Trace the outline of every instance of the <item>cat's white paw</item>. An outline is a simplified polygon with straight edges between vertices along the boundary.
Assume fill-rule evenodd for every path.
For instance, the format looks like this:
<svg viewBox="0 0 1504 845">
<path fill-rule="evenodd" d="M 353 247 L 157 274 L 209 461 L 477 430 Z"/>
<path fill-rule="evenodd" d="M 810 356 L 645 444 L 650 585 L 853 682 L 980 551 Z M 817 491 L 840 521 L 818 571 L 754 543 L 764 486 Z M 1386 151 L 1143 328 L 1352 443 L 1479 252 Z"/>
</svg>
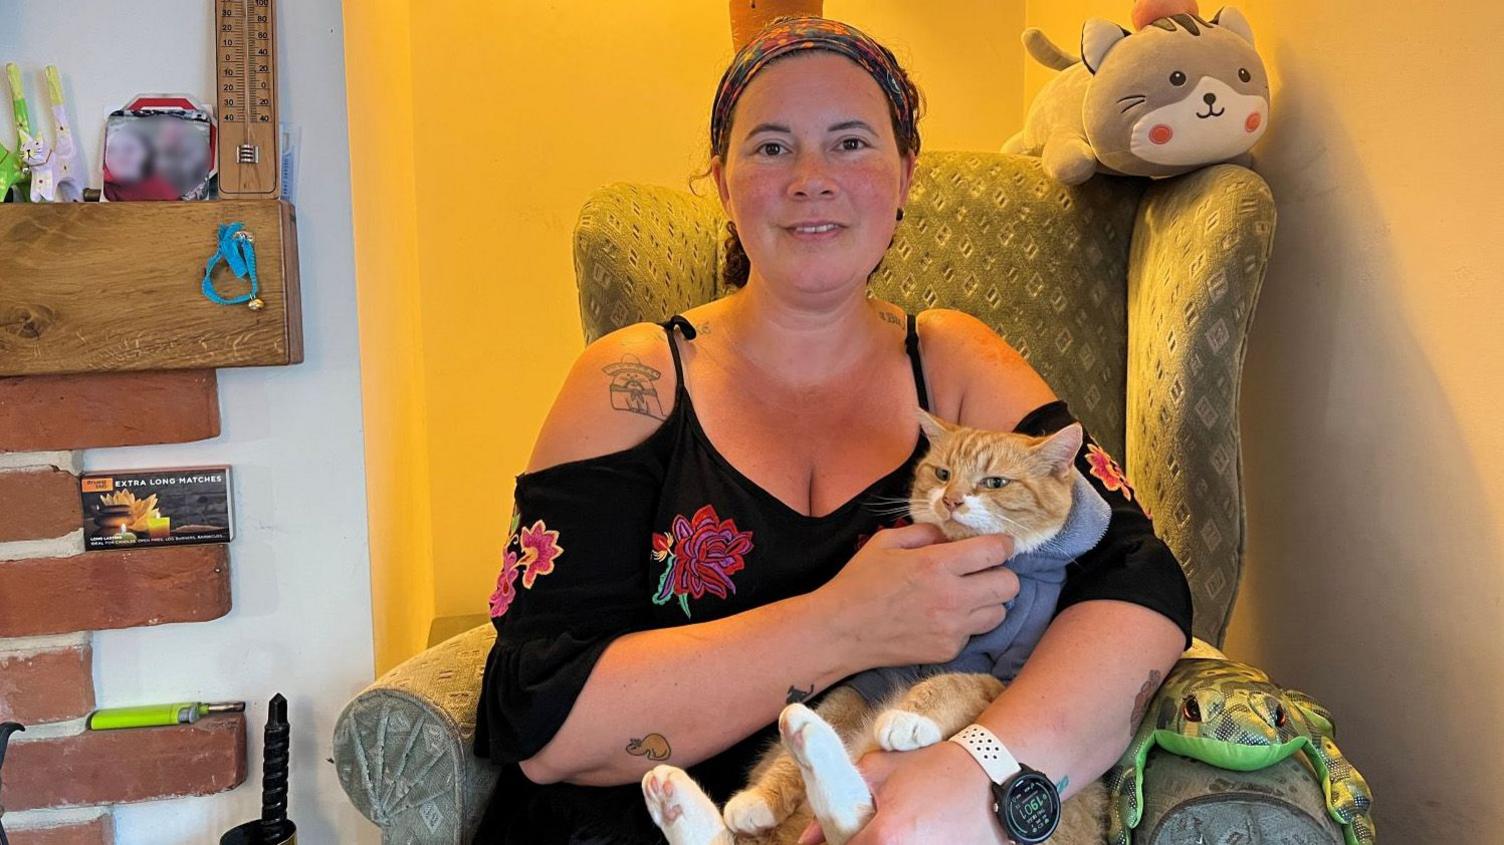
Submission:
<svg viewBox="0 0 1504 845">
<path fill-rule="evenodd" d="M 890 751 L 905 751 L 928 747 L 941 741 L 941 730 L 938 724 L 926 716 L 895 708 L 890 708 L 879 715 L 874 724 L 875 738 L 880 748 Z"/>
<path fill-rule="evenodd" d="M 810 805 L 824 832 L 828 842 L 840 845 L 856 834 L 873 815 L 874 805 L 869 788 L 850 758 L 841 740 L 832 727 L 810 709 L 798 703 L 784 708 L 779 723 L 784 745 L 800 767 Z"/>
<path fill-rule="evenodd" d="M 671 845 L 730 845 L 732 839 L 713 803 L 687 773 L 677 767 L 660 765 L 648 772 L 642 780 L 642 789 L 648 811 Z"/>
<path fill-rule="evenodd" d="M 723 816 L 726 826 L 736 833 L 745 834 L 756 834 L 772 829 L 779 821 L 775 816 L 770 802 L 758 791 L 748 788 L 733 795 L 724 808 Z"/>
</svg>

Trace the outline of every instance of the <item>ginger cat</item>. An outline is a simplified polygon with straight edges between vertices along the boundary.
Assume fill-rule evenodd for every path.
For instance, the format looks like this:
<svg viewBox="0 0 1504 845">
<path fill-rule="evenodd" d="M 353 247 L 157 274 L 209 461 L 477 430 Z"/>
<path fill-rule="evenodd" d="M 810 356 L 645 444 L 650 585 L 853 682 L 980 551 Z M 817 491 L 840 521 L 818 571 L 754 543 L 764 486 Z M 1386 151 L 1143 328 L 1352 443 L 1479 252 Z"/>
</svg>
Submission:
<svg viewBox="0 0 1504 845">
<path fill-rule="evenodd" d="M 813 817 L 819 820 L 828 843 L 843 845 L 865 825 L 874 811 L 872 794 L 852 761 L 872 750 L 908 751 L 941 742 L 974 721 L 1006 686 L 994 673 L 1010 677 L 1037 641 L 1054 610 L 1066 562 L 1095 545 L 1107 528 L 1107 506 L 1073 467 L 1084 436 L 1079 424 L 1044 437 L 966 428 L 947 423 L 920 410 L 920 423 L 931 445 L 916 469 L 907 508 L 914 521 L 937 525 L 952 540 L 987 533 L 1007 533 L 1015 539 L 1015 553 L 1008 563 L 1020 575 L 1020 596 L 1009 604 L 1009 619 L 992 632 L 974 638 L 956 660 L 942 666 L 884 668 L 861 673 L 831 690 L 813 711 L 802 704 L 790 704 L 779 717 L 781 743 L 771 747 L 750 774 L 748 787 L 729 799 L 722 813 L 681 768 L 656 766 L 641 781 L 648 810 L 671 845 L 793 845 Z M 1106 790 L 1098 780 L 1064 803 L 1061 823 L 1051 842 L 1098 844 L 1105 838 Z M 987 671 L 953 671 L 959 667 L 981 667 Z"/>
</svg>

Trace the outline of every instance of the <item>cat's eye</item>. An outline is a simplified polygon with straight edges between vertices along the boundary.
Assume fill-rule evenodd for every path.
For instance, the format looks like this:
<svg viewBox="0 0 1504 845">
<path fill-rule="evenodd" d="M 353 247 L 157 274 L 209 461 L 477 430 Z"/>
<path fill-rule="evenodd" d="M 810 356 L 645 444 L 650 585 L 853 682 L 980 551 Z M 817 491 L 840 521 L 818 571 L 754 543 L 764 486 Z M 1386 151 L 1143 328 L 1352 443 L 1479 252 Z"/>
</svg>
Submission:
<svg viewBox="0 0 1504 845">
<path fill-rule="evenodd" d="M 942 482 L 948 482 L 950 479 L 950 471 L 946 468 L 937 466 L 934 470 L 937 479 Z"/>
<path fill-rule="evenodd" d="M 1187 79 L 1185 74 L 1177 69 L 1170 75 L 1169 80 L 1172 85 L 1179 86 L 1184 85 Z"/>
<path fill-rule="evenodd" d="M 1251 73 L 1245 68 L 1239 68 L 1238 75 L 1242 82 L 1246 83 L 1251 81 Z"/>
<path fill-rule="evenodd" d="M 1011 479 L 995 476 L 985 477 L 980 481 L 983 488 L 997 490 L 1010 483 Z"/>
<path fill-rule="evenodd" d="M 1192 722 L 1202 722 L 1202 716 L 1198 702 L 1194 695 L 1188 695 L 1184 700 L 1182 706 L 1182 713 L 1185 719 Z"/>
</svg>

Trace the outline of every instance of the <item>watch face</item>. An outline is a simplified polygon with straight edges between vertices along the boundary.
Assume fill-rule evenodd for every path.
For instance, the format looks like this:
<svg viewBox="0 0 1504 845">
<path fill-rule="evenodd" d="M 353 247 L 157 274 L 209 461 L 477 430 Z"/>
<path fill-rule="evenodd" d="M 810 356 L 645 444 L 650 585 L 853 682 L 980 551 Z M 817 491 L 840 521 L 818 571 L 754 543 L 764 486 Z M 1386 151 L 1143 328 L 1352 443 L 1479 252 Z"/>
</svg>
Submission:
<svg viewBox="0 0 1504 845">
<path fill-rule="evenodd" d="M 1035 845 L 1048 839 L 1055 831 L 1060 821 L 1061 805 L 1058 791 L 1048 777 L 1033 769 L 1025 769 L 1006 784 L 994 787 L 998 804 L 998 814 L 1006 833 L 1017 845 Z"/>
</svg>

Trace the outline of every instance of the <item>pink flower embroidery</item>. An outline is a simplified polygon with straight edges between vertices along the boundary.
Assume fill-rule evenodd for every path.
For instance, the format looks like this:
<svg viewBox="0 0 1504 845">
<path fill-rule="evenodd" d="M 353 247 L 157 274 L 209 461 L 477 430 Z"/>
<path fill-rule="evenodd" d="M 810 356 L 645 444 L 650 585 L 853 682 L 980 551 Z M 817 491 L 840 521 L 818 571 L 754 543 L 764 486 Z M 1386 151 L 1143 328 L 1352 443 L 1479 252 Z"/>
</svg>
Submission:
<svg viewBox="0 0 1504 845">
<path fill-rule="evenodd" d="M 732 519 L 721 520 L 712 505 L 706 504 L 689 519 L 681 515 L 675 517 L 670 531 L 653 535 L 652 559 L 667 563 L 652 601 L 661 606 L 676 597 L 686 617 L 691 617 L 688 598 L 701 599 L 707 592 L 723 599 L 736 590 L 730 576 L 744 568 L 746 555 L 753 549 L 752 532 L 739 530 Z"/>
<path fill-rule="evenodd" d="M 559 531 L 548 529 L 540 519 L 530 527 L 519 530 L 520 520 L 515 514 L 512 521 L 512 531 L 504 555 L 504 564 L 498 577 L 496 588 L 489 599 L 490 615 L 493 620 L 505 614 L 517 595 L 516 582 L 520 576 L 523 589 L 531 589 L 539 576 L 551 573 L 557 560 L 563 555 L 564 548 L 559 542 Z"/>
<path fill-rule="evenodd" d="M 1090 467 L 1091 474 L 1101 480 L 1105 488 L 1110 491 L 1122 491 L 1122 496 L 1131 501 L 1134 496 L 1134 491 L 1126 475 L 1114 459 L 1094 443 L 1088 443 L 1086 458 Z"/>
<path fill-rule="evenodd" d="M 503 567 L 498 577 L 496 589 L 489 598 L 490 618 L 499 618 L 505 614 L 516 595 L 515 582 L 519 574 L 518 565 L 518 558 L 515 552 L 508 550 L 505 554 Z"/>
<path fill-rule="evenodd" d="M 540 519 L 530 528 L 523 528 L 520 537 L 520 543 L 523 553 L 519 566 L 525 569 L 522 578 L 524 588 L 531 589 L 537 577 L 554 571 L 554 563 L 565 549 L 558 543 L 559 532 L 555 530 L 548 530 Z"/>
</svg>

